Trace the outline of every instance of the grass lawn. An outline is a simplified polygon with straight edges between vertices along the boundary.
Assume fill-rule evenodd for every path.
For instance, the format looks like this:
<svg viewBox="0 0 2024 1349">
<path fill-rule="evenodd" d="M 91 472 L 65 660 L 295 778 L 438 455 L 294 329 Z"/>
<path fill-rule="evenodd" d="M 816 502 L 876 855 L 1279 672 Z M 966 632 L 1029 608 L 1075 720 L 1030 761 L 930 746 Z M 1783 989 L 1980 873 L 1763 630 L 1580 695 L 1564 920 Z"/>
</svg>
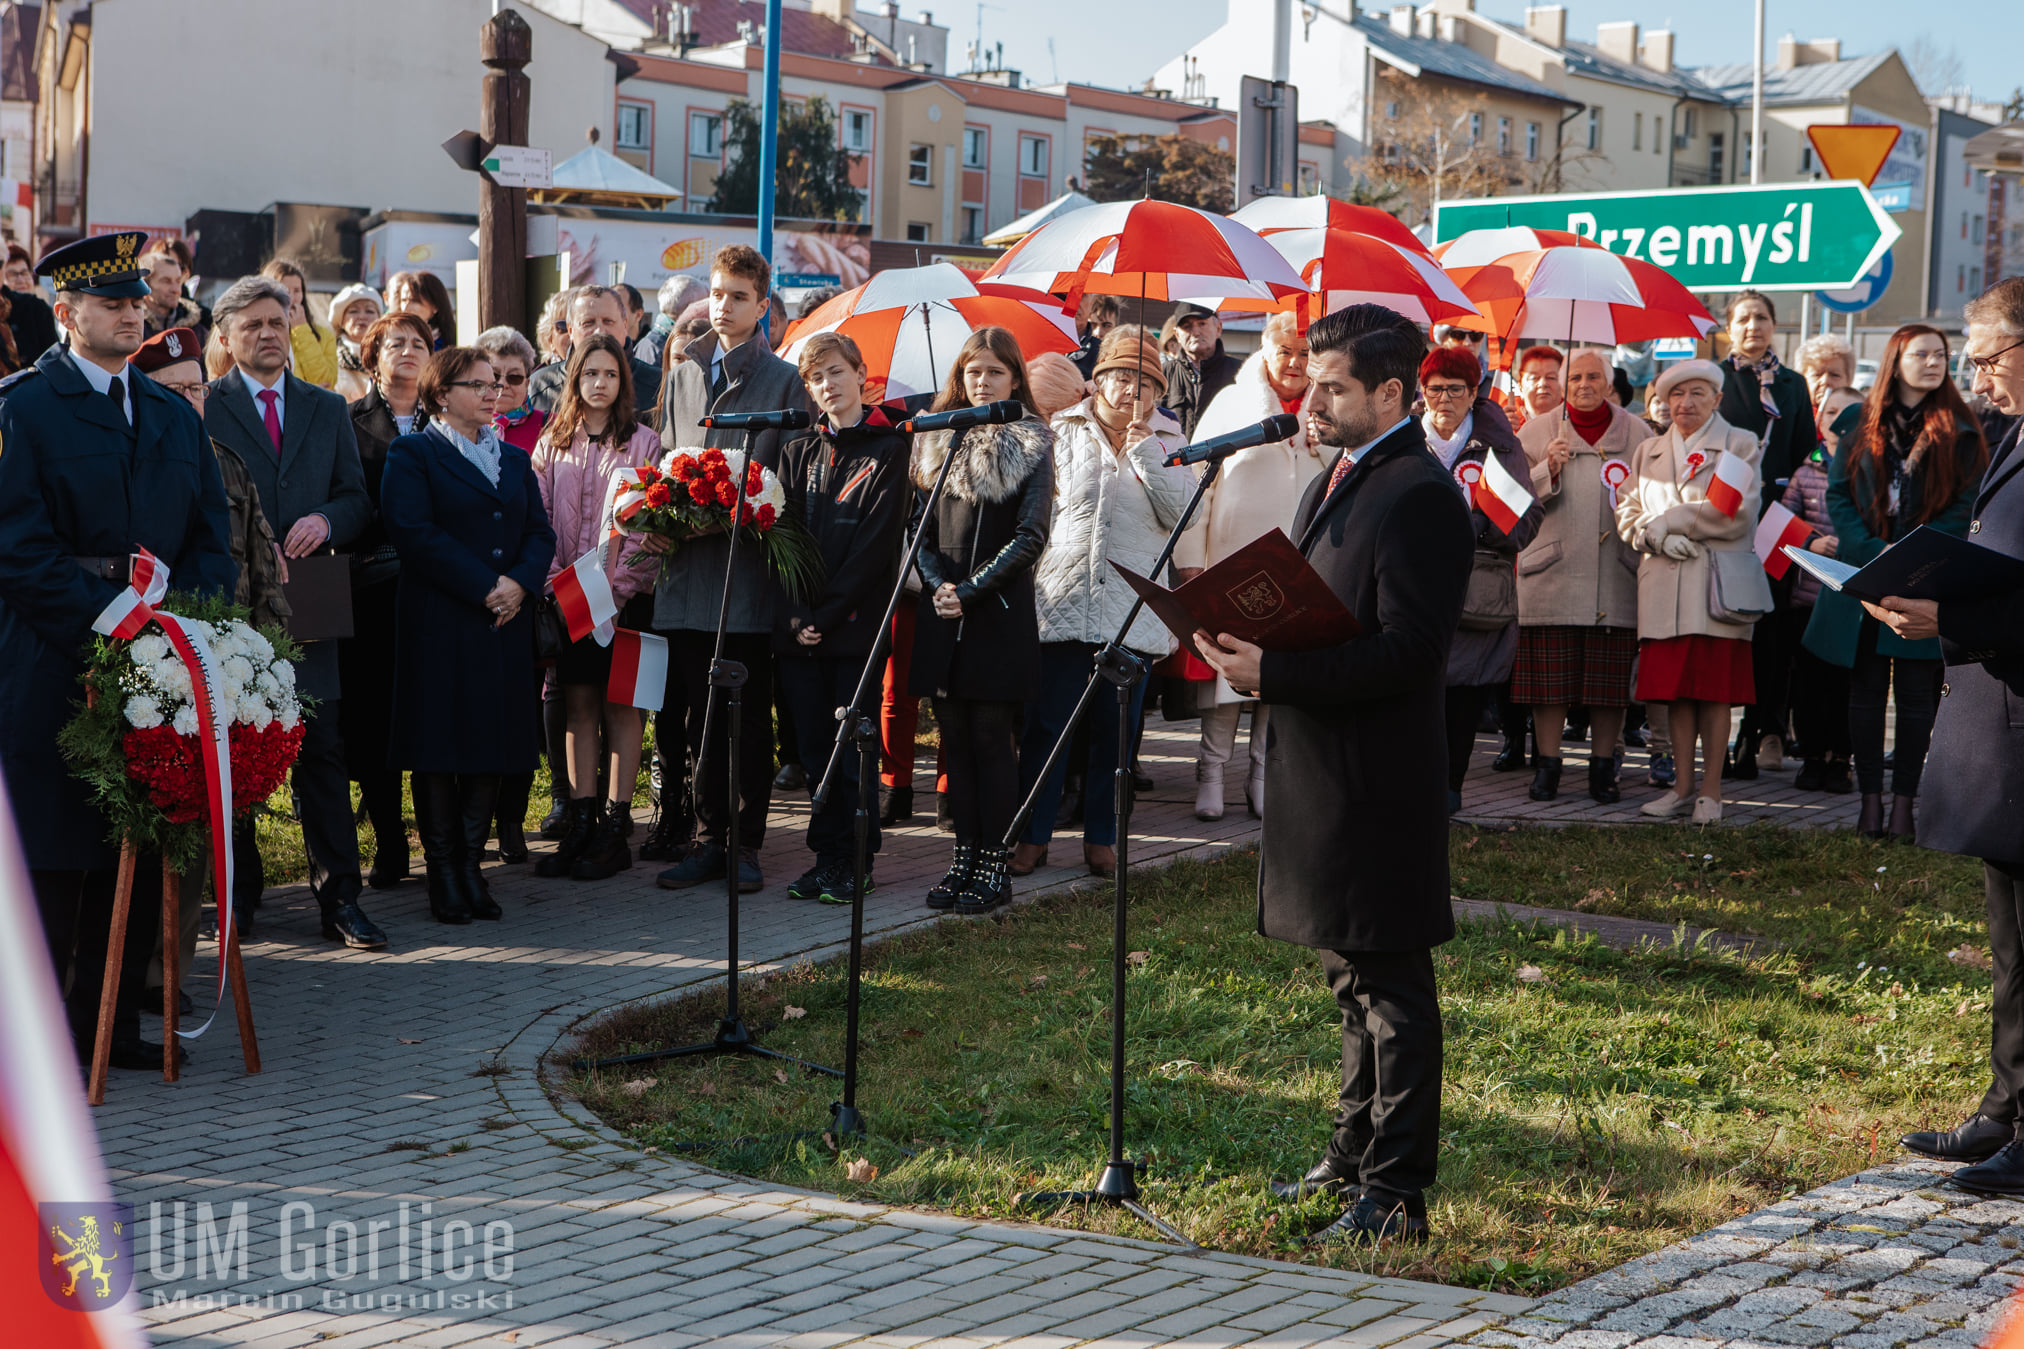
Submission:
<svg viewBox="0 0 2024 1349">
<path fill-rule="evenodd" d="M 1812 831 L 1643 828 L 1455 833 L 1458 892 L 1720 927 L 1776 939 L 1747 957 L 1677 946 L 1622 953 L 1549 927 L 1473 923 L 1436 954 L 1448 1032 L 1440 1184 L 1429 1196 L 1435 1241 L 1381 1253 L 1302 1244 L 1341 1207 L 1325 1197 L 1291 1205 L 1270 1199 L 1264 1181 L 1304 1171 L 1324 1145 L 1337 1084 L 1340 1022 L 1312 954 L 1255 936 L 1252 856 L 1177 866 L 1134 881 L 1127 1151 L 1150 1160 L 1146 1202 L 1206 1247 L 1526 1293 L 1546 1291 L 1894 1154 L 1896 1134 L 1915 1123 L 1956 1122 L 1986 1086 L 1988 977 L 1981 966 L 1979 867 L 1959 859 Z M 849 1197 L 1005 1218 L 1014 1192 L 1092 1182 L 1107 1150 L 1108 891 L 1047 899 L 988 920 L 953 919 L 873 949 L 867 960 L 860 1104 L 874 1132 L 917 1151 L 911 1159 L 877 1137 L 838 1156 L 819 1141 L 724 1145 L 699 1154 L 714 1166 Z M 586 1105 L 643 1147 L 823 1127 L 838 1085 L 757 1059 L 705 1057 L 589 1077 L 555 1069 Z M 748 983 L 746 1013 L 771 1047 L 840 1066 L 844 992 L 841 962 Z M 571 1052 L 602 1054 L 709 1038 L 719 1004 L 712 996 L 624 1010 L 592 1026 Z M 1060 1209 L 1048 1222 L 1156 1237 L 1128 1214 Z M 871 1180 L 846 1179 L 851 1161 L 878 1167 Z"/>
</svg>

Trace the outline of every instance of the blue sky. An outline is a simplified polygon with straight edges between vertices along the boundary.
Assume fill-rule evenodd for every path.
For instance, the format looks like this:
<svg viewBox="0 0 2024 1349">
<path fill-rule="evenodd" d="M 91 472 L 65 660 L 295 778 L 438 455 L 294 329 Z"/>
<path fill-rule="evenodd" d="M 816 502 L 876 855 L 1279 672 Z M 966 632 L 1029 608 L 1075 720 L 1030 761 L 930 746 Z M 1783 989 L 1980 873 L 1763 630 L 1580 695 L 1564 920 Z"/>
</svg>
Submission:
<svg viewBox="0 0 2024 1349">
<path fill-rule="evenodd" d="M 1008 0 L 1002 5 L 986 5 L 981 14 L 985 42 L 1005 44 L 1005 62 L 1038 84 L 1066 78 L 1111 86 L 1135 86 L 1181 49 L 1217 29 L 1227 13 L 1227 0 Z M 1949 0 L 1917 7 L 1901 0 L 1771 0 L 1766 9 L 1767 59 L 1774 59 L 1777 38 L 1789 31 L 1801 39 L 1839 36 L 1847 56 L 1895 45 L 1905 49 L 1923 32 L 1942 53 L 1952 50 L 1977 96 L 2002 99 L 2024 79 L 2024 7 L 2015 0 Z M 1747 0 L 1561 0 L 1569 10 L 1569 35 L 1592 42 L 1597 23 L 1633 18 L 1650 27 L 1672 27 L 1676 34 L 1676 60 L 1685 66 L 1749 61 L 1753 9 Z M 950 67 L 961 69 L 968 45 L 976 38 L 979 14 L 976 4 L 945 1 L 934 8 L 938 19 L 951 27 Z M 1522 26 L 1525 0 L 1476 0 L 1479 11 Z M 1367 11 L 1384 8 L 1366 0 Z"/>
</svg>

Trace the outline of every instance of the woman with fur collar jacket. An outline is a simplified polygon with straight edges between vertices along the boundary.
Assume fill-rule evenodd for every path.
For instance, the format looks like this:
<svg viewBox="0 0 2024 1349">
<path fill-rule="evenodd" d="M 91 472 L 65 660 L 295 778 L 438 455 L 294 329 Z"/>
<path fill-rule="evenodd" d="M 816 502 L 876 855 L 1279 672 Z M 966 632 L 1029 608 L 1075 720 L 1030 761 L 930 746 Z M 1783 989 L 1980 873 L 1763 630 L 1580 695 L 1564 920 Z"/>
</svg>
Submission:
<svg viewBox="0 0 2024 1349">
<path fill-rule="evenodd" d="M 1018 777 L 1015 725 L 1020 706 L 1040 681 L 1040 649 L 1033 571 L 1047 541 L 1053 498 L 1052 431 L 1031 414 L 1017 423 L 923 434 L 915 442 L 913 479 L 923 494 L 932 488 L 946 460 L 953 458 L 937 508 L 923 517 L 917 566 L 923 581 L 910 677 L 911 694 L 933 697 L 957 842 L 950 871 L 927 897 L 928 906 L 978 914 L 1010 901 L 1009 852 L 1000 845 L 1017 807 Z M 1000 327 L 977 329 L 961 348 L 934 411 L 1013 398 L 1033 407 L 1023 362 L 1013 335 Z"/>
</svg>

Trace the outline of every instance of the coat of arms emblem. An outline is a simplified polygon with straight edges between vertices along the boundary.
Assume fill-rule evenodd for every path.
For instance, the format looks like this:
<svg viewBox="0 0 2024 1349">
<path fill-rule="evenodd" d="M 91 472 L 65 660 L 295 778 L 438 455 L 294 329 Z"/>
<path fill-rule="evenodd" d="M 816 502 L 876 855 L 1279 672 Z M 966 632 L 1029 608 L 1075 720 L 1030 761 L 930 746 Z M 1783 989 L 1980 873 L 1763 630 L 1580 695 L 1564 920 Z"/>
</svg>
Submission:
<svg viewBox="0 0 2024 1349">
<path fill-rule="evenodd" d="M 1270 618 L 1282 608 L 1286 601 L 1285 593 L 1269 575 L 1261 571 L 1248 578 L 1227 592 L 1229 597 L 1247 619 L 1260 621 Z"/>
</svg>

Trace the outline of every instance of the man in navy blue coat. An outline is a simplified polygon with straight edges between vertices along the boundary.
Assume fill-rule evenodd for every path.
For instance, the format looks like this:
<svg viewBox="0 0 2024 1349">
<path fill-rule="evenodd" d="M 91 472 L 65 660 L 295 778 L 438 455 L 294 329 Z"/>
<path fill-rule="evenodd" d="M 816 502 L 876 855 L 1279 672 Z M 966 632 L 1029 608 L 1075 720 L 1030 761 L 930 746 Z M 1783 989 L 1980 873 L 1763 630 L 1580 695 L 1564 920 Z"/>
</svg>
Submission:
<svg viewBox="0 0 2024 1349">
<path fill-rule="evenodd" d="M 97 618 L 130 582 L 128 558 L 143 546 L 167 566 L 174 589 L 231 595 L 236 582 L 224 485 L 201 423 L 186 402 L 162 389 L 126 363 L 143 341 L 143 298 L 149 292 L 136 263 L 143 234 L 126 232 L 80 241 L 47 254 L 37 272 L 50 276 L 58 297 L 54 312 L 69 341 L 0 383 L 0 710 L 0 767 L 33 877 L 40 917 L 60 982 L 75 959 L 69 1002 L 72 1029 L 83 1056 L 88 1056 L 97 1016 L 118 853 L 111 826 L 71 771 L 55 740 L 82 694 L 79 682 Z M 139 1040 L 140 990 L 159 920 L 160 861 L 143 858 L 138 866 L 114 1028 L 113 1065 L 142 1068 L 160 1065 L 162 1049 Z"/>
</svg>

